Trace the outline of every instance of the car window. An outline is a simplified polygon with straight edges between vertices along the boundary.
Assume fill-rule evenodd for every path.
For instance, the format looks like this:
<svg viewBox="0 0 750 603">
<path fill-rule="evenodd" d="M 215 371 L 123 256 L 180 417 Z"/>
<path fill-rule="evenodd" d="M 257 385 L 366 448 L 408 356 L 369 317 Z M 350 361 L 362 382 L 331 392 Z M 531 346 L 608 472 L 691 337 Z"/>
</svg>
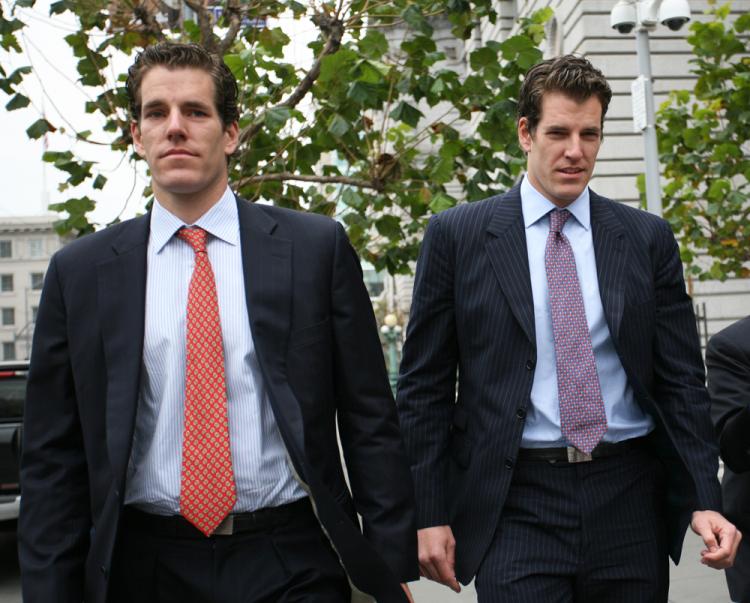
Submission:
<svg viewBox="0 0 750 603">
<path fill-rule="evenodd" d="M 26 377 L 24 372 L 18 371 L 4 371 L 0 370 L 0 422 L 21 419 L 23 412 L 23 403 L 25 398 L 26 386 Z"/>
</svg>

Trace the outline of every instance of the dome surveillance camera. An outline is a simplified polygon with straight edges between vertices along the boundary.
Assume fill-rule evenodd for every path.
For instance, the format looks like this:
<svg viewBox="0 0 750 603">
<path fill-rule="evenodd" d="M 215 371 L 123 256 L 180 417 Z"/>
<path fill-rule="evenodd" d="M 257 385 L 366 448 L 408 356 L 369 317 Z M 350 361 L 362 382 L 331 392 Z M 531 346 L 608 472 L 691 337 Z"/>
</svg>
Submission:
<svg viewBox="0 0 750 603">
<path fill-rule="evenodd" d="M 629 34 L 634 28 L 637 20 L 636 7 L 632 1 L 624 0 L 619 0 L 610 13 L 610 23 L 612 28 L 617 30 L 621 34 Z"/>
<path fill-rule="evenodd" d="M 687 0 L 664 0 L 659 9 L 659 21 L 673 31 L 681 29 L 690 19 L 690 8 Z"/>
</svg>

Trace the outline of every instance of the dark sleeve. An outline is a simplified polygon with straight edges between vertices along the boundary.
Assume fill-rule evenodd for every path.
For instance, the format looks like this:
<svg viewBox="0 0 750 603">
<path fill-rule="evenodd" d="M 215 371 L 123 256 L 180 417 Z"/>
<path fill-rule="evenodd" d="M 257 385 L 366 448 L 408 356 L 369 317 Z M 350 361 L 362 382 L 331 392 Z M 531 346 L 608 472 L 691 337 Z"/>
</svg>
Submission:
<svg viewBox="0 0 750 603">
<path fill-rule="evenodd" d="M 731 470 L 737 473 L 750 471 L 750 339 L 740 340 L 741 335 L 740 331 L 731 331 L 736 337 L 731 336 L 730 331 L 725 330 L 710 339 L 706 353 L 706 361 L 708 372 L 708 384 L 712 407 L 712 415 L 719 438 L 719 445 L 722 459 Z M 750 328 L 747 334 L 750 338 Z M 746 319 L 745 324 L 750 325 Z"/>
<path fill-rule="evenodd" d="M 655 246 L 654 263 L 654 278 L 656 313 L 654 349 L 654 395 L 658 408 L 662 411 L 665 424 L 684 462 L 693 478 L 697 497 L 697 510 L 721 510 L 721 497 L 718 479 L 718 450 L 710 415 L 710 403 L 705 384 L 705 374 L 696 323 L 691 299 L 686 292 L 678 246 L 671 230 L 666 222 L 660 221 L 662 229 Z"/>
<path fill-rule="evenodd" d="M 403 352 L 398 389 L 397 404 L 416 489 L 419 528 L 448 524 L 447 457 L 452 416 L 456 398 L 456 378 L 458 359 L 455 324 L 453 260 L 451 250 L 441 229 L 440 216 L 435 216 L 431 220 L 426 231 L 417 265 L 411 311 Z"/>
<path fill-rule="evenodd" d="M 84 564 L 89 544 L 90 516 L 86 463 L 70 365 L 67 339 L 66 314 L 57 262 L 54 257 L 48 269 L 37 315 L 29 373 L 24 421 L 21 479 L 22 496 L 18 530 L 20 563 L 24 601 L 28 603 L 64 602 L 79 603 L 83 600 Z"/>
<path fill-rule="evenodd" d="M 335 375 L 339 431 L 356 510 L 362 517 L 364 534 L 402 582 L 418 579 L 414 492 L 401 437 L 396 410 L 387 376 L 383 354 L 371 303 L 363 281 L 359 261 L 341 226 L 337 224 L 332 282 L 332 313 L 334 344 Z"/>
</svg>

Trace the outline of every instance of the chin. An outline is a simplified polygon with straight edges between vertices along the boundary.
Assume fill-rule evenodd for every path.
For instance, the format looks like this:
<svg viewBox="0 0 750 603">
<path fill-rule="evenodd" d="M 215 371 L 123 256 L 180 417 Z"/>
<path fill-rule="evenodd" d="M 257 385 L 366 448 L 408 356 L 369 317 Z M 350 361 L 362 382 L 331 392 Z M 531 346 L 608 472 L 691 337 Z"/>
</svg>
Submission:
<svg viewBox="0 0 750 603">
<path fill-rule="evenodd" d="M 194 177 L 184 176 L 159 179 L 158 188 L 164 191 L 174 194 L 189 194 L 194 193 L 206 188 L 207 184 L 204 180 L 196 176 Z"/>
</svg>

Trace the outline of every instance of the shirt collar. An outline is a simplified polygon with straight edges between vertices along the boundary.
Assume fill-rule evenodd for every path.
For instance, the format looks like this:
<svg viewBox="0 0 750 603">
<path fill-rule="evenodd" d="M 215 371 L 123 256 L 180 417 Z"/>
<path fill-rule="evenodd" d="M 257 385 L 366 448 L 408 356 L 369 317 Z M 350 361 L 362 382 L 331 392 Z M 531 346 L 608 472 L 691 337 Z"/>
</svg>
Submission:
<svg viewBox="0 0 750 603">
<path fill-rule="evenodd" d="M 156 253 L 159 253 L 181 227 L 199 226 L 215 237 L 233 245 L 239 244 L 239 223 L 237 206 L 234 195 L 228 186 L 220 199 L 193 224 L 187 224 L 166 209 L 155 199 L 152 208 L 150 226 L 150 234 Z"/>
<path fill-rule="evenodd" d="M 521 186 L 522 211 L 524 220 L 524 224 L 527 229 L 549 213 L 558 207 L 541 194 L 531 183 L 525 174 Z M 566 207 L 584 229 L 589 230 L 590 226 L 590 211 L 589 190 L 586 186 L 581 194 L 576 200 Z"/>
</svg>

